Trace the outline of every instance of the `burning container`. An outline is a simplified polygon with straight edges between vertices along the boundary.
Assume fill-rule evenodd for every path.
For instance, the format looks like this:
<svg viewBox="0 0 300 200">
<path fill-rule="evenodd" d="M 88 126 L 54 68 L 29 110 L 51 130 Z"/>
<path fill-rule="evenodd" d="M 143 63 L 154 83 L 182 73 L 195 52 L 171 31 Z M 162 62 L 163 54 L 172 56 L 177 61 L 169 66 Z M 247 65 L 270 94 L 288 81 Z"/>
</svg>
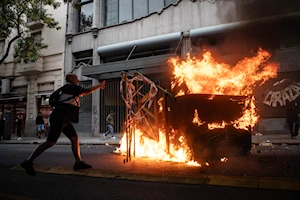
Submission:
<svg viewBox="0 0 300 200">
<path fill-rule="evenodd" d="M 218 95 L 202 94 L 190 94 L 188 95 L 180 96 L 173 100 L 168 101 L 169 108 L 168 117 L 168 125 L 177 130 L 180 130 L 186 134 L 187 142 L 193 153 L 195 160 L 211 158 L 218 158 L 230 155 L 237 154 L 242 155 L 247 153 L 251 148 L 251 133 L 250 129 L 248 130 L 238 128 L 238 119 L 242 117 L 245 109 L 247 97 L 243 96 Z"/>
</svg>

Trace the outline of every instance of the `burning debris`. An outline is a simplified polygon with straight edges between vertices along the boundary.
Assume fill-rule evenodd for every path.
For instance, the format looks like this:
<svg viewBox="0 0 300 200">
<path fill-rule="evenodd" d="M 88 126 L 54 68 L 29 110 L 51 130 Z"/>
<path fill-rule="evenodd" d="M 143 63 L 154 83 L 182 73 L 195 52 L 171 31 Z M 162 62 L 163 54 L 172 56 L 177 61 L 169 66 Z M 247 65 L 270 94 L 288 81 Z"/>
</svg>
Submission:
<svg viewBox="0 0 300 200">
<path fill-rule="evenodd" d="M 252 94 L 254 86 L 261 85 L 277 75 L 278 65 L 268 61 L 271 56 L 267 51 L 259 49 L 256 56 L 245 58 L 233 66 L 215 61 L 209 52 L 205 52 L 200 59 L 188 56 L 185 61 L 178 58 L 170 58 L 169 63 L 173 69 L 172 91 L 174 96 L 169 92 L 139 73 L 133 75 L 122 73 L 121 89 L 122 97 L 127 107 L 126 126 L 124 135 L 116 152 L 127 156 L 124 162 L 128 162 L 132 155 L 136 157 L 147 157 L 165 161 L 186 163 L 192 165 L 201 166 L 198 161 L 222 154 L 225 163 L 228 159 L 223 155 L 229 152 L 240 152 L 245 153 L 251 149 L 251 130 L 260 117 L 256 113 L 255 99 Z M 156 97 L 158 90 L 164 91 L 165 96 L 157 101 Z M 145 95 L 141 92 L 144 85 L 148 85 L 149 90 Z"/>
</svg>

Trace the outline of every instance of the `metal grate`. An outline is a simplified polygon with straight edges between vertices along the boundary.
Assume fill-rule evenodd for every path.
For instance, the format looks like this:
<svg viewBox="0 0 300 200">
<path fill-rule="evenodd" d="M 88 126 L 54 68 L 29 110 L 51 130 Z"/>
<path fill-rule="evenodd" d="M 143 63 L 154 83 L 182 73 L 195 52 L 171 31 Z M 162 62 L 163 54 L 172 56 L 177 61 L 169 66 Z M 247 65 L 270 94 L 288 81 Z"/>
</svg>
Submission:
<svg viewBox="0 0 300 200">
<path fill-rule="evenodd" d="M 115 132 L 123 132 L 124 127 L 124 122 L 126 114 L 126 108 L 124 103 L 121 97 L 120 90 L 120 80 L 122 79 L 113 79 L 115 80 L 111 80 L 106 83 L 106 88 L 105 90 L 100 92 L 100 123 L 99 121 L 100 127 L 100 132 L 104 132 L 107 130 L 105 118 L 112 109 L 115 113 Z M 170 87 L 170 81 L 169 77 L 162 75 L 158 75 L 160 76 L 146 76 L 149 78 L 157 84 L 165 88 L 169 89 Z M 159 91 L 158 97 L 157 99 L 163 95 L 163 92 Z M 142 91 L 142 93 L 146 93 L 146 91 Z"/>
</svg>

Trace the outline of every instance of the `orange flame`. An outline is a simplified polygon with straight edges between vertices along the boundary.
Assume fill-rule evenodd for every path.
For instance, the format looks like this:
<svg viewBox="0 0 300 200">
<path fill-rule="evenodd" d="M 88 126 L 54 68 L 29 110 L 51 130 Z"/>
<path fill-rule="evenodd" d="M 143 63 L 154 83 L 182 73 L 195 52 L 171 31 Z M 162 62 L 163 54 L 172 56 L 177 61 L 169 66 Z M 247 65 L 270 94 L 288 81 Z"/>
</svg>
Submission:
<svg viewBox="0 0 300 200">
<path fill-rule="evenodd" d="M 185 163 L 189 165 L 196 166 L 202 166 L 192 159 L 192 155 L 184 136 L 177 132 L 175 137 L 170 138 L 170 140 L 169 153 L 167 152 L 166 139 L 165 134 L 161 131 L 159 131 L 159 141 L 156 141 L 144 136 L 142 132 L 138 129 L 136 129 L 134 135 L 135 133 L 135 144 L 131 144 L 132 153 L 135 147 L 135 157 L 142 157 L 153 158 L 164 161 L 169 161 L 181 163 Z M 122 138 L 120 142 L 120 147 L 115 150 L 115 153 L 119 153 L 122 155 L 126 155 L 126 133 L 124 133 Z M 174 130 L 171 131 L 174 133 Z"/>
<path fill-rule="evenodd" d="M 247 57 L 240 61 L 234 66 L 223 63 L 219 63 L 214 60 L 209 51 L 205 52 L 202 59 L 193 58 L 192 59 L 188 53 L 186 60 L 181 61 L 178 57 L 169 59 L 169 63 L 174 67 L 173 72 L 175 80 L 172 83 L 172 89 L 177 85 L 179 86 L 185 83 L 190 93 L 214 94 L 233 95 L 251 95 L 253 87 L 257 83 L 261 84 L 265 83 L 268 79 L 276 77 L 278 68 L 278 64 L 267 62 L 271 55 L 266 50 L 259 49 L 256 56 L 249 58 Z"/>
<path fill-rule="evenodd" d="M 254 97 L 252 96 L 254 85 L 261 85 L 269 79 L 277 76 L 278 64 L 267 62 L 271 56 L 266 50 L 259 49 L 256 56 L 249 58 L 247 57 L 240 61 L 234 66 L 223 63 L 216 62 L 208 51 L 204 53 L 202 59 L 192 58 L 188 54 L 186 60 L 180 61 L 179 58 L 172 58 L 168 61 L 173 67 L 174 80 L 171 85 L 173 89 L 177 86 L 186 85 L 189 93 L 224 95 L 237 95 L 250 96 L 245 103 L 243 116 L 231 123 L 235 128 L 248 129 L 250 125 L 252 128 L 257 122 L 259 117 L 256 113 L 256 107 L 254 103 Z M 214 123 L 208 124 L 209 129 L 220 128 L 224 128 L 227 124 L 223 122 L 218 124 Z M 202 120 L 197 117 L 199 116 L 194 116 L 193 123 L 197 123 L 200 126 L 197 121 Z M 175 96 L 180 96 L 186 94 L 181 90 Z"/>
<path fill-rule="evenodd" d="M 200 118 L 198 117 L 198 113 L 197 109 L 195 109 L 193 121 L 192 120 L 193 123 L 198 125 L 199 126 L 200 126 L 205 123 L 203 122 L 202 122 Z"/>
</svg>

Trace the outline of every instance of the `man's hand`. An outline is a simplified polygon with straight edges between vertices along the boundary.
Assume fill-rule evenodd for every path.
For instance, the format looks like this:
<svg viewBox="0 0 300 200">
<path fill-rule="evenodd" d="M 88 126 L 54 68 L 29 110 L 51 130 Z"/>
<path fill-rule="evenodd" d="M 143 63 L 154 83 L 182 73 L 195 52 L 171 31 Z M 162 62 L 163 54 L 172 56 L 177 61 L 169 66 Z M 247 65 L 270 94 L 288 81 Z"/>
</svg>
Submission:
<svg viewBox="0 0 300 200">
<path fill-rule="evenodd" d="M 106 81 L 107 80 L 105 80 L 101 82 L 100 85 L 100 89 L 103 89 L 101 90 L 105 89 L 106 85 L 105 87 Z"/>
</svg>

